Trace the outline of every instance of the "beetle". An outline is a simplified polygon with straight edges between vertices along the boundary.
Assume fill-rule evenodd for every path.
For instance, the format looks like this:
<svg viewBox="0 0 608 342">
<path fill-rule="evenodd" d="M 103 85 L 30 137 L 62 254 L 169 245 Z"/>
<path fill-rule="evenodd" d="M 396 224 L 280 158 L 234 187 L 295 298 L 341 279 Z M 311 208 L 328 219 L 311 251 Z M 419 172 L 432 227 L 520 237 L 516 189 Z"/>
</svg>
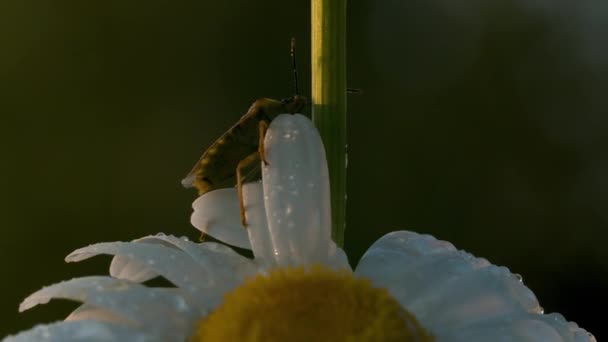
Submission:
<svg viewBox="0 0 608 342">
<path fill-rule="evenodd" d="M 242 193 L 242 186 L 245 178 L 246 170 L 258 160 L 268 164 L 265 157 L 263 143 L 266 130 L 270 122 L 280 114 L 288 113 L 293 114 L 300 112 L 307 103 L 305 96 L 298 95 L 297 74 L 295 67 L 295 39 L 291 40 L 291 53 L 295 82 L 295 95 L 281 100 L 276 100 L 268 98 L 262 98 L 255 101 L 248 110 L 239 120 L 208 147 L 186 177 L 181 182 L 186 187 L 194 187 L 198 190 L 199 196 L 209 191 L 232 186 L 236 183 L 238 193 L 241 223 L 245 227 L 247 226 Z"/>
</svg>

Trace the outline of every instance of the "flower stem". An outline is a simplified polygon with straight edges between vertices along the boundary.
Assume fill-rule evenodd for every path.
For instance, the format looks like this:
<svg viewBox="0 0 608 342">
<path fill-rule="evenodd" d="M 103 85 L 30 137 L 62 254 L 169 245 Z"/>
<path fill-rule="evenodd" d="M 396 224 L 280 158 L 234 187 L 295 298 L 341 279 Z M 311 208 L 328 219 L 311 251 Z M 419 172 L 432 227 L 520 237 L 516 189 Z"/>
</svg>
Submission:
<svg viewBox="0 0 608 342">
<path fill-rule="evenodd" d="M 346 101 L 346 0 L 312 0 L 311 16 L 312 42 L 312 113 L 313 121 L 318 129 L 325 146 L 330 178 L 332 215 L 332 237 L 338 246 L 343 247 L 344 240 L 346 201 Z"/>
</svg>

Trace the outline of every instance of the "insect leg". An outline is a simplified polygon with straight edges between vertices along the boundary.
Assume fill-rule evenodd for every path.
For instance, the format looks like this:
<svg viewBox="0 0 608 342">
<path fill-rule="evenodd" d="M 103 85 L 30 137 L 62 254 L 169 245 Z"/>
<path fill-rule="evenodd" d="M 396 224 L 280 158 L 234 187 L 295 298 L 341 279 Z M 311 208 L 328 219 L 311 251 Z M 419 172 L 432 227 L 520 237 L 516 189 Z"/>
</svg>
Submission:
<svg viewBox="0 0 608 342">
<path fill-rule="evenodd" d="M 264 120 L 260 120 L 262 121 L 259 121 L 259 134 L 258 151 L 260 158 L 264 163 L 265 165 L 269 165 L 269 164 L 266 158 L 264 144 L 264 140 L 266 132 L 268 128 L 268 122 Z"/>
<path fill-rule="evenodd" d="M 237 177 L 237 187 L 239 202 L 240 213 L 240 217 L 242 225 L 246 228 L 247 224 L 245 214 L 245 208 L 244 204 L 242 187 L 243 185 L 243 178 L 242 171 L 250 165 L 258 160 L 260 156 L 258 150 L 240 161 L 239 162 L 236 169 Z"/>
</svg>

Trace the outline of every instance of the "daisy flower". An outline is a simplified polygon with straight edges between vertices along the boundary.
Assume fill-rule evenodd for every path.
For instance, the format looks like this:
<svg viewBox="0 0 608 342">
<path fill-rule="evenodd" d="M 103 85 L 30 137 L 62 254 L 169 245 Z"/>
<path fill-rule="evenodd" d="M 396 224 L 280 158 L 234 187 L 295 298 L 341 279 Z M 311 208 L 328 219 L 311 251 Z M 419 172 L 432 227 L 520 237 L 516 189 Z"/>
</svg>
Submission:
<svg viewBox="0 0 608 342">
<path fill-rule="evenodd" d="M 63 321 L 37 327 L 8 338 L 4 342 L 41 341 L 418 341 L 458 342 L 493 341 L 523 341 L 564 342 L 595 341 L 592 335 L 557 314 L 545 314 L 532 292 L 509 270 L 457 249 L 450 243 L 409 231 L 389 233 L 371 245 L 353 272 L 344 253 L 330 238 L 329 182 L 323 146 L 317 132 L 308 119 L 298 114 L 278 116 L 270 125 L 265 141 L 268 166 L 263 166 L 263 182 L 246 184 L 244 191 L 248 228 L 243 229 L 240 223 L 236 189 L 223 189 L 207 193 L 194 201 L 193 225 L 227 244 L 252 249 L 254 259 L 241 256 L 225 245 L 211 242 L 195 243 L 186 239 L 161 234 L 127 242 L 99 243 L 76 250 L 65 259 L 69 262 L 77 262 L 101 254 L 113 255 L 109 276 L 94 276 L 73 279 L 44 288 L 25 299 L 19 309 L 23 311 L 56 298 L 75 300 L 83 304 Z M 141 283 L 159 276 L 166 277 L 175 287 L 150 287 Z"/>
</svg>

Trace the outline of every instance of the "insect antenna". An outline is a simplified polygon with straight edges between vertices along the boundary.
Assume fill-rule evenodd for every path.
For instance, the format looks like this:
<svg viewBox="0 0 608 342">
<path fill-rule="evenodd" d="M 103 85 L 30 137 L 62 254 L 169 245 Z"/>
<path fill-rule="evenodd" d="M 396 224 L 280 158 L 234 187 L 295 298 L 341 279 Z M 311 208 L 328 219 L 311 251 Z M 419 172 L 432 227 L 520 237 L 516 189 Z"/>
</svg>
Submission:
<svg viewBox="0 0 608 342">
<path fill-rule="evenodd" d="M 294 78 L 294 94 L 297 95 L 299 94 L 298 79 L 297 69 L 296 60 L 296 41 L 295 37 L 292 37 L 291 41 L 290 56 L 291 54 L 292 63 L 292 67 Z"/>
</svg>

